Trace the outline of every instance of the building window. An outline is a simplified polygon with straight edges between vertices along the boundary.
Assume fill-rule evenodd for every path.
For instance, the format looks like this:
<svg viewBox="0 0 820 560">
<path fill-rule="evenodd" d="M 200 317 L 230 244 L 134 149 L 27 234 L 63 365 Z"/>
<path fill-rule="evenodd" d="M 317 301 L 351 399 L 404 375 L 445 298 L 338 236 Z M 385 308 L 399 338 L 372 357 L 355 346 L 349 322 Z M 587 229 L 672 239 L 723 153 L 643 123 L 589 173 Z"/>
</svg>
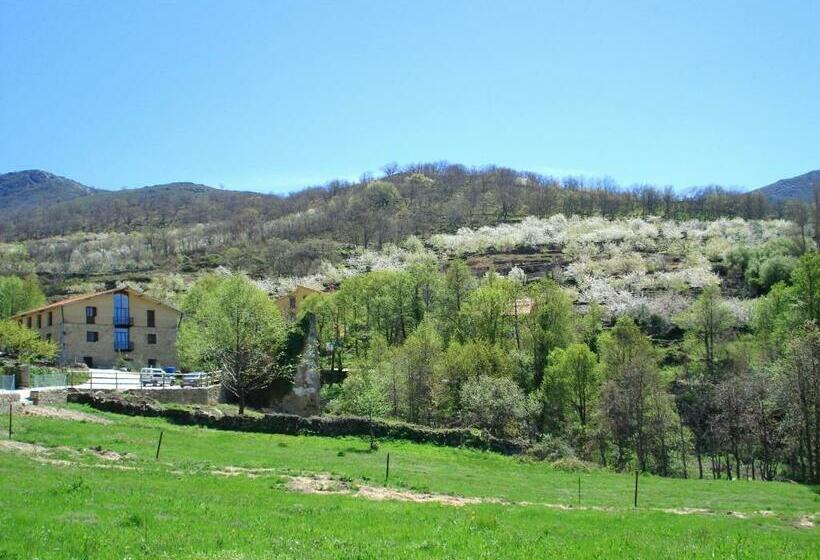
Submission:
<svg viewBox="0 0 820 560">
<path fill-rule="evenodd" d="M 155 311 L 153 310 L 147 310 L 146 313 L 147 326 L 150 327 L 155 327 Z"/>
<path fill-rule="evenodd" d="M 47 321 L 48 326 L 52 326 L 53 324 L 53 312 L 49 311 L 48 314 L 48 323 Z"/>
<path fill-rule="evenodd" d="M 89 356 L 85 356 L 84 358 L 83 356 L 83 361 L 89 368 L 93 368 L 93 358 Z"/>
<path fill-rule="evenodd" d="M 37 327 L 38 329 L 42 328 L 42 315 L 38 315 L 37 318 Z"/>
<path fill-rule="evenodd" d="M 147 361 L 147 367 L 151 368 L 155 368 L 157 365 L 157 360 L 152 358 L 149 358 Z"/>
<path fill-rule="evenodd" d="M 132 323 L 130 315 L 129 302 L 128 295 L 125 293 L 115 293 L 113 297 L 114 307 L 114 319 L 113 321 L 115 326 L 128 326 Z"/>
<path fill-rule="evenodd" d="M 96 342 L 99 340 L 99 336 L 97 331 L 87 331 L 86 334 L 86 341 L 89 342 Z"/>
<path fill-rule="evenodd" d="M 130 351 L 134 348 L 131 345 L 129 335 L 129 329 L 125 328 L 114 328 L 114 351 Z"/>
<path fill-rule="evenodd" d="M 147 344 L 152 345 L 157 343 L 157 335 L 152 333 L 151 334 L 147 334 Z"/>
<path fill-rule="evenodd" d="M 88 306 L 85 308 L 86 314 L 86 324 L 95 324 L 95 321 L 97 313 L 97 308 L 93 306 Z"/>
<path fill-rule="evenodd" d="M 31 329 L 32 327 L 32 317 L 28 316 L 30 317 L 27 317 L 27 328 Z"/>
</svg>

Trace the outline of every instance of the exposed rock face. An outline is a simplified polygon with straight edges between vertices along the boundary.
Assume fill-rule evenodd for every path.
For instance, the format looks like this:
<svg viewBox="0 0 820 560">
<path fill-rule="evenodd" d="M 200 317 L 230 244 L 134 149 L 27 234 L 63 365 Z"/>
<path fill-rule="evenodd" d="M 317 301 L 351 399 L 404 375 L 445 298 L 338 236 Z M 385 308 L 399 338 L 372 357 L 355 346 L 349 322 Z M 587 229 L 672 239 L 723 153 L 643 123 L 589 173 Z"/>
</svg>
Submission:
<svg viewBox="0 0 820 560">
<path fill-rule="evenodd" d="M 307 417 L 320 414 L 320 394 L 321 381 L 317 358 L 318 351 L 316 318 L 311 316 L 309 329 L 301 359 L 294 377 L 292 391 L 283 397 L 276 407 L 281 412 Z"/>
</svg>

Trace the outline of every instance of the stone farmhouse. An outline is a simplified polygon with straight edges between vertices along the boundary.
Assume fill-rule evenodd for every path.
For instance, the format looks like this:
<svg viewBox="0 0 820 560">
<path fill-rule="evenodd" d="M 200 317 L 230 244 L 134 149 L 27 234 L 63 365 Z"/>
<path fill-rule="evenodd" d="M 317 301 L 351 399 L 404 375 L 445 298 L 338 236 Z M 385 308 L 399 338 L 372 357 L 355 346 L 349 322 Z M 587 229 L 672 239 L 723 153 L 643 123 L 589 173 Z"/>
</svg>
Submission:
<svg viewBox="0 0 820 560">
<path fill-rule="evenodd" d="M 134 288 L 123 287 L 90 294 L 75 296 L 15 315 L 10 318 L 38 332 L 42 338 L 55 341 L 59 347 L 58 360 L 62 365 L 71 365 L 85 363 L 88 367 L 109 368 L 127 362 L 133 367 L 168 367 L 177 365 L 176 340 L 182 312 L 172 306 L 149 296 Z"/>
</svg>

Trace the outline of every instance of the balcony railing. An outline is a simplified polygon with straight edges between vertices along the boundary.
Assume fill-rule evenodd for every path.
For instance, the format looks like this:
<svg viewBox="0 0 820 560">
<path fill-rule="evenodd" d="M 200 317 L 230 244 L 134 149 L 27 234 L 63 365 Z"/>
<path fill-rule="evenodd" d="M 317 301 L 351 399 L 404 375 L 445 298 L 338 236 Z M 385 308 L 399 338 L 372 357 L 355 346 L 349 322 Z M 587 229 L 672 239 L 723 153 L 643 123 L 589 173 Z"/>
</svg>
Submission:
<svg viewBox="0 0 820 560">
<path fill-rule="evenodd" d="M 134 318 L 126 314 L 122 314 L 116 313 L 113 317 L 113 323 L 115 327 L 128 327 L 133 326 L 134 322 Z"/>
<path fill-rule="evenodd" d="M 130 341 L 128 342 L 114 342 L 114 350 L 118 352 L 130 352 L 134 350 L 134 343 Z"/>
</svg>

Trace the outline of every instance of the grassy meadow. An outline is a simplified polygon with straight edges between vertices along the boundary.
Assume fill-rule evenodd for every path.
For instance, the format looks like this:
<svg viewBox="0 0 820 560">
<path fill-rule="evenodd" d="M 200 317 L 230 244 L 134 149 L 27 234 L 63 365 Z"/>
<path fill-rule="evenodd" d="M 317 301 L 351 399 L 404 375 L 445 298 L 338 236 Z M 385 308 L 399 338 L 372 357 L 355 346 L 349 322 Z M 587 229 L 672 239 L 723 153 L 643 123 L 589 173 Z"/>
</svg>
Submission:
<svg viewBox="0 0 820 560">
<path fill-rule="evenodd" d="M 581 501 L 578 505 L 578 474 L 553 470 L 549 465 L 490 453 L 399 442 L 382 442 L 378 451 L 369 452 L 367 442 L 358 438 L 325 438 L 227 432 L 171 424 L 161 419 L 123 417 L 74 406 L 70 408 L 110 421 L 106 424 L 30 416 L 14 417 L 14 441 L 24 445 L 0 444 L 0 560 L 39 558 L 180 558 L 189 559 L 298 558 L 455 558 L 818 558 L 820 531 L 809 523 L 820 509 L 818 489 L 789 483 L 679 480 L 640 476 L 638 509 L 632 507 L 634 477 L 602 471 L 580 473 Z M 482 499 L 463 506 L 396 500 L 372 501 L 356 495 L 356 488 L 384 486 L 386 453 L 391 455 L 389 487 L 414 495 L 429 493 Z M 290 476 L 325 473 L 347 485 L 347 493 L 302 493 L 289 489 Z M 164 435 L 159 461 L 154 458 L 160 430 Z"/>
</svg>

